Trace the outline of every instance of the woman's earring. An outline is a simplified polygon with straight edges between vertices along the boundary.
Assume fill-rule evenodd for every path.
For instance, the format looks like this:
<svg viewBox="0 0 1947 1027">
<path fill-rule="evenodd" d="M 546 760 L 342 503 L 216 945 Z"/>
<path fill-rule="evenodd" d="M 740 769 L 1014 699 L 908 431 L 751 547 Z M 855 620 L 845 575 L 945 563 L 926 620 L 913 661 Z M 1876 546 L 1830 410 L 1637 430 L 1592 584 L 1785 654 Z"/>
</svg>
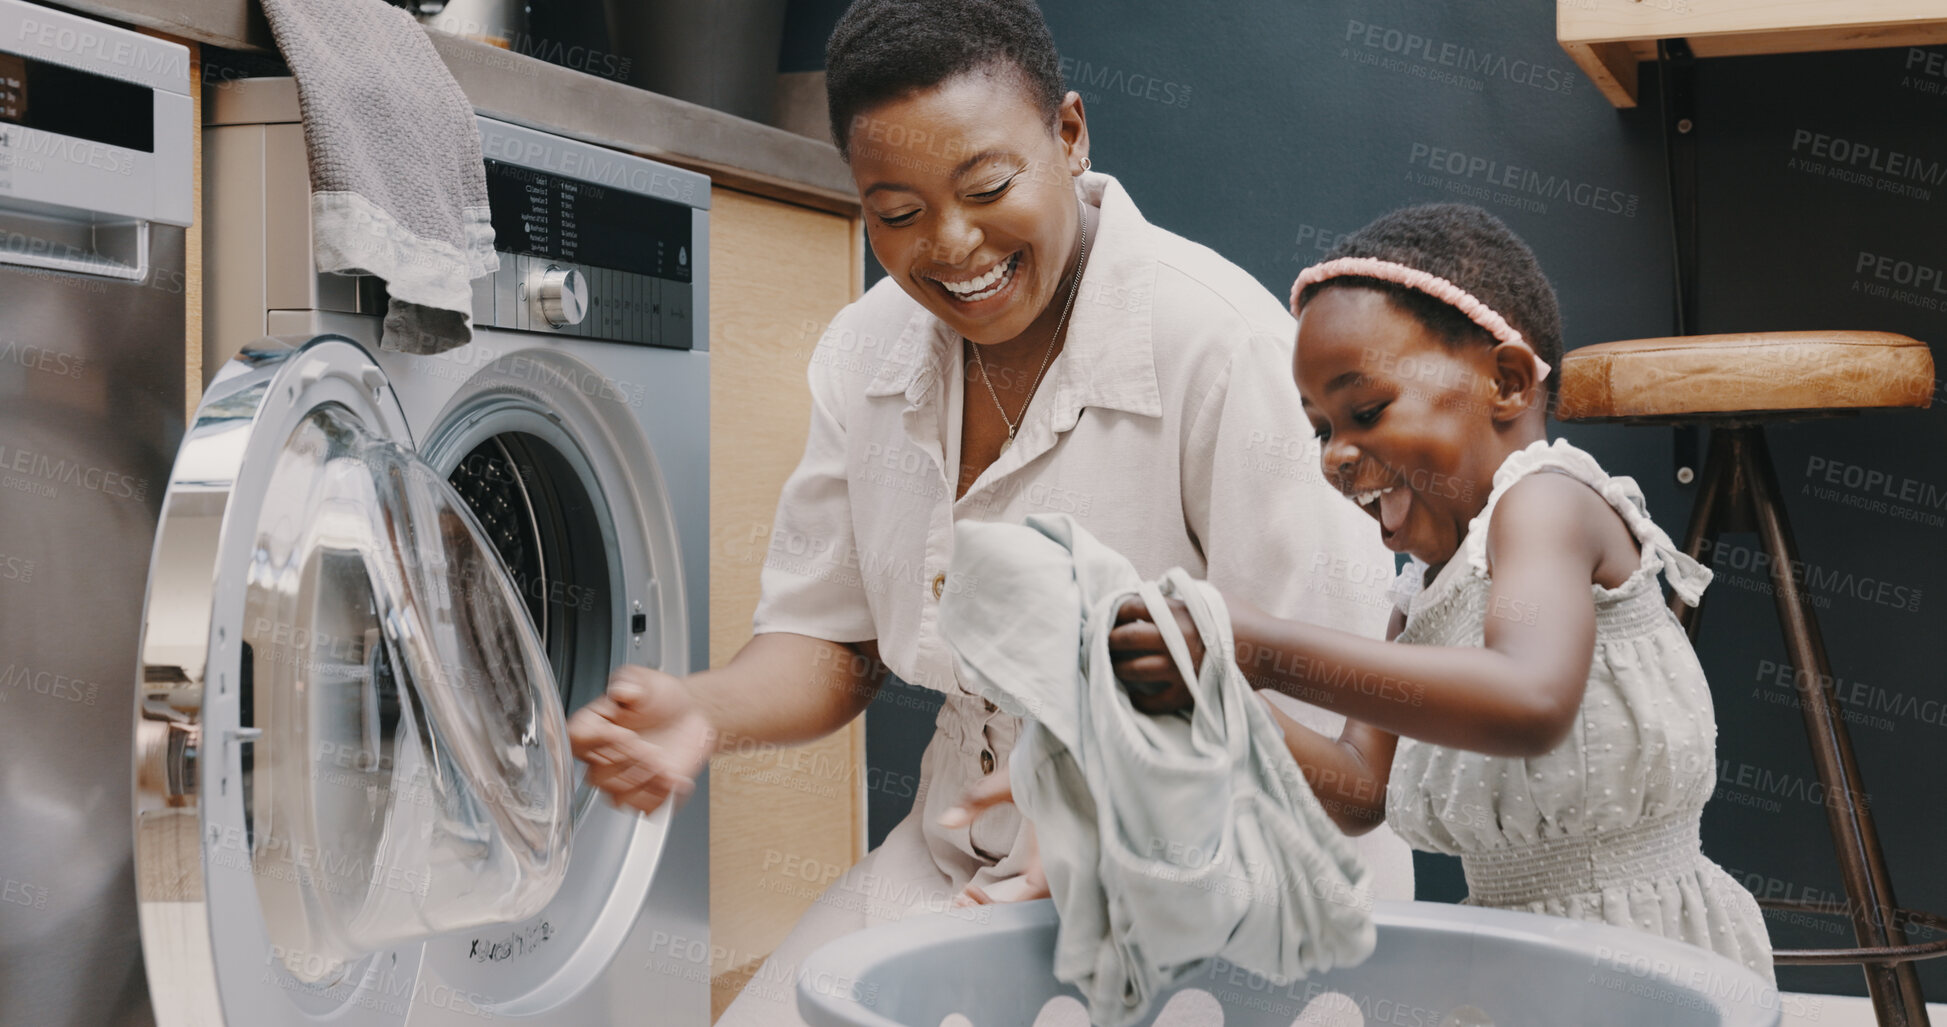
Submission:
<svg viewBox="0 0 1947 1027">
<path fill-rule="evenodd" d="M 1081 160 L 1081 170 L 1085 173 L 1092 169 L 1092 161 L 1087 157 L 1083 157 Z"/>
</svg>

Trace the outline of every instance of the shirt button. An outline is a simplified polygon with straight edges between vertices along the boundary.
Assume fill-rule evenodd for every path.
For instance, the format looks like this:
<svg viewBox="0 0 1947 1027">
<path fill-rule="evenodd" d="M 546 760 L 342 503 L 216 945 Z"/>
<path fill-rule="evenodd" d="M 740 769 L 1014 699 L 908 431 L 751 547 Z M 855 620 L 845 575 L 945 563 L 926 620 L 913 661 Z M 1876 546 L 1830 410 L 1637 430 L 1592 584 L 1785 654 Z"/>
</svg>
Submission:
<svg viewBox="0 0 1947 1027">
<path fill-rule="evenodd" d="M 983 774 L 992 774 L 995 768 L 995 760 L 994 756 L 990 750 L 982 750 L 980 757 L 980 761 Z"/>
<path fill-rule="evenodd" d="M 941 573 L 935 575 L 931 582 L 931 586 L 933 595 L 936 600 L 940 598 L 942 594 L 945 581 L 945 574 Z"/>
</svg>

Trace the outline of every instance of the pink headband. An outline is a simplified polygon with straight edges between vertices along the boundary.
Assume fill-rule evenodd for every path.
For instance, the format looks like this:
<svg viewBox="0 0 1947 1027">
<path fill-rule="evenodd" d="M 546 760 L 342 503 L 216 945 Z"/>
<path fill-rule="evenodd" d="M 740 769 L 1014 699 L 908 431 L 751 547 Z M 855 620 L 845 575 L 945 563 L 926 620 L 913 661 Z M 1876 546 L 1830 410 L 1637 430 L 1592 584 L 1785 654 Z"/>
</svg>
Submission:
<svg viewBox="0 0 1947 1027">
<path fill-rule="evenodd" d="M 1364 257 L 1344 257 L 1317 264 L 1304 269 L 1294 283 L 1290 297 L 1290 307 L 1294 317 L 1298 315 L 1300 293 L 1310 285 L 1336 277 L 1353 276 L 1376 278 L 1420 291 L 1456 308 L 1486 331 L 1501 344 L 1516 345 L 1528 350 L 1535 363 L 1538 382 L 1546 381 L 1551 368 L 1503 317 L 1477 298 L 1446 279 L 1394 262 Z"/>
</svg>

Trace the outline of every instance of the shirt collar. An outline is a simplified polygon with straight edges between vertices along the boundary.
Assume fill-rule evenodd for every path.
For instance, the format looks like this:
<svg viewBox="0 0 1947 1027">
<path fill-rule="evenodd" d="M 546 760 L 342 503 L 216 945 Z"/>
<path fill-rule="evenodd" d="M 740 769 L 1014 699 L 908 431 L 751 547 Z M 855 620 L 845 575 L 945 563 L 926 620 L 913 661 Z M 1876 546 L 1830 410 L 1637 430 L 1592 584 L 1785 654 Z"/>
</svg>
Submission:
<svg viewBox="0 0 1947 1027">
<path fill-rule="evenodd" d="M 1052 369 L 1057 431 L 1072 427 L 1084 407 L 1105 407 L 1150 417 L 1161 416 L 1162 406 L 1155 370 L 1151 317 L 1159 258 L 1155 232 L 1114 176 L 1086 171 L 1077 181 L 1078 196 L 1099 208 L 1094 240 L 1069 317 L 1066 342 Z M 914 309 L 893 349 L 866 390 L 868 396 L 904 395 L 910 404 L 919 405 L 931 394 L 960 340 L 942 321 L 908 298 Z"/>
</svg>

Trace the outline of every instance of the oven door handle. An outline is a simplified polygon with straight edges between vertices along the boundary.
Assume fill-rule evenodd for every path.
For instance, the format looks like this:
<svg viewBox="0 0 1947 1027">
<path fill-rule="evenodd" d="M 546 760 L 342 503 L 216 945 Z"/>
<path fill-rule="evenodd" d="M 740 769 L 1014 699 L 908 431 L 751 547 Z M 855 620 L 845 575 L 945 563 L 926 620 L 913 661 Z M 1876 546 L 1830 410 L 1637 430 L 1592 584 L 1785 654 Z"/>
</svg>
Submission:
<svg viewBox="0 0 1947 1027">
<path fill-rule="evenodd" d="M 50 239 L 42 225 L 47 219 L 11 210 L 0 210 L 0 264 L 40 270 L 74 273 L 134 282 L 146 281 L 149 273 L 150 236 L 151 224 L 146 221 L 108 225 L 83 226 L 85 233 L 97 241 L 107 232 L 132 232 L 132 238 L 121 239 L 134 258 L 133 264 L 117 260 L 94 249 L 84 249 L 73 244 Z M 66 234 L 71 234 L 76 226 L 68 224 Z"/>
</svg>

